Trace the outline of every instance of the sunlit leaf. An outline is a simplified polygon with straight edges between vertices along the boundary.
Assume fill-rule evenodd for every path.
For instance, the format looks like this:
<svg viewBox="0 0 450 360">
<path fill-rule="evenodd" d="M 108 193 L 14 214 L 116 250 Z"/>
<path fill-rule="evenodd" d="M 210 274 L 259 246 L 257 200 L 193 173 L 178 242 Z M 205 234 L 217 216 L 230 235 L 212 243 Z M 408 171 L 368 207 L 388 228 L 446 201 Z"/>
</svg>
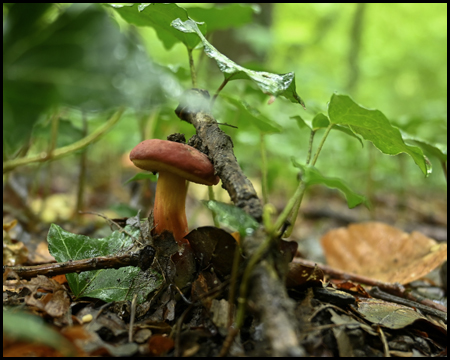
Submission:
<svg viewBox="0 0 450 360">
<path fill-rule="evenodd" d="M 328 112 L 331 123 L 348 126 L 355 133 L 370 141 L 382 152 L 389 155 L 396 155 L 403 152 L 409 154 L 422 171 L 427 177 L 431 172 L 431 167 L 428 165 L 421 149 L 417 147 L 406 145 L 398 128 L 392 126 L 384 114 L 378 110 L 370 110 L 362 107 L 355 103 L 349 96 L 333 94 L 329 105 Z"/>
<path fill-rule="evenodd" d="M 255 71 L 242 67 L 231 60 L 221 53 L 206 40 L 195 21 L 191 20 L 182 21 L 181 19 L 177 19 L 172 22 L 173 27 L 184 33 L 196 33 L 202 41 L 206 55 L 215 60 L 220 70 L 224 75 L 226 80 L 246 79 L 251 80 L 258 86 L 263 93 L 278 96 L 282 96 L 295 103 L 298 103 L 305 107 L 303 100 L 296 94 L 295 75 L 293 72 L 285 74 L 277 74 L 259 71 Z"/>
<path fill-rule="evenodd" d="M 188 20 L 188 14 L 186 10 L 173 3 L 168 4 L 158 3 L 153 3 L 149 4 L 144 4 L 140 5 L 136 4 L 128 5 L 114 5 L 113 7 L 121 16 L 125 20 L 129 23 L 138 26 L 146 26 L 154 28 L 158 37 L 162 42 L 168 51 L 178 42 L 182 42 L 188 49 L 194 49 L 200 41 L 198 37 L 192 34 L 180 32 L 171 26 L 172 21 L 176 19 Z M 203 24 L 198 24 L 205 34 L 207 27 Z"/>
<path fill-rule="evenodd" d="M 117 301 L 132 300 L 134 294 L 138 293 L 138 302 L 142 303 L 148 294 L 159 287 L 162 281 L 161 276 L 155 272 L 144 275 L 138 267 L 129 266 L 118 269 L 102 269 L 85 272 L 67 274 L 66 277 L 70 287 L 76 297 L 92 297 L 101 299 L 108 302 Z M 71 260 L 80 260 L 100 256 L 113 255 L 130 247 L 133 243 L 133 239 L 122 231 L 114 231 L 109 237 L 97 239 L 64 231 L 59 225 L 52 224 L 48 234 L 49 251 L 59 263 Z M 139 234 L 139 229 L 127 226 L 126 231 L 137 238 Z"/>
<path fill-rule="evenodd" d="M 233 205 L 215 201 L 211 200 L 202 202 L 211 210 L 214 211 L 218 218 L 219 222 L 232 229 L 239 232 L 242 237 L 252 234 L 255 229 L 259 226 L 258 222 L 251 216 L 249 215 L 243 210 Z"/>
<path fill-rule="evenodd" d="M 292 158 L 293 165 L 298 168 L 302 170 L 302 181 L 304 181 L 307 186 L 318 184 L 324 185 L 328 187 L 337 189 L 343 193 L 347 199 L 348 207 L 352 208 L 360 204 L 364 204 L 366 207 L 370 207 L 369 200 L 368 202 L 367 198 L 354 192 L 344 181 L 338 178 L 332 177 L 328 177 L 324 176 L 313 166 L 308 165 L 303 165 L 297 162 Z"/>
</svg>

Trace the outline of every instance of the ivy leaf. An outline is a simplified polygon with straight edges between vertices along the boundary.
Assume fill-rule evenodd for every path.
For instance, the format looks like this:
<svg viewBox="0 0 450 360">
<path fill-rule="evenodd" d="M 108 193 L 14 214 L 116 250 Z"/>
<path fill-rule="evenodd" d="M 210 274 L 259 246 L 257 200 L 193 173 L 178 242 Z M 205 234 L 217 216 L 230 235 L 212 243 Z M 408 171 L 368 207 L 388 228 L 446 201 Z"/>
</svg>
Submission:
<svg viewBox="0 0 450 360">
<path fill-rule="evenodd" d="M 176 19 L 189 20 L 187 11 L 183 8 L 173 3 L 168 4 L 158 3 L 150 3 L 152 4 L 111 5 L 120 15 L 126 21 L 137 26 L 146 26 L 154 28 L 158 37 L 162 42 L 165 48 L 169 51 L 177 42 L 181 42 L 190 50 L 194 49 L 200 41 L 197 36 L 189 33 L 184 33 L 174 29 L 171 25 L 172 21 Z M 206 33 L 206 25 L 198 23 L 198 27 L 202 29 L 203 33 Z"/>
<path fill-rule="evenodd" d="M 244 102 L 226 95 L 222 95 L 222 98 L 226 100 L 230 104 L 237 108 L 238 112 L 239 121 L 249 122 L 250 123 L 257 127 L 260 132 L 265 133 L 280 133 L 283 128 L 272 120 L 262 114 L 256 109 L 250 106 Z"/>
<path fill-rule="evenodd" d="M 381 111 L 377 110 L 370 110 L 362 107 L 355 103 L 349 96 L 343 95 L 333 94 L 328 108 L 328 112 L 331 123 L 347 126 L 355 133 L 370 141 L 382 152 L 389 155 L 397 155 L 403 152 L 409 154 L 427 177 L 431 172 L 431 167 L 424 156 L 422 150 L 418 147 L 405 144 L 399 129 L 391 125 L 389 121 Z"/>
<path fill-rule="evenodd" d="M 162 282 L 162 277 L 157 272 L 144 273 L 137 267 L 129 266 L 118 269 L 102 269 L 84 272 L 67 274 L 66 277 L 70 287 L 76 298 L 89 297 L 98 298 L 108 302 L 117 301 L 132 300 L 134 294 L 138 293 L 138 303 L 142 303 L 148 294 L 158 288 Z M 100 256 L 108 256 L 130 247 L 134 240 L 122 231 L 114 231 L 110 236 L 100 239 L 95 239 L 65 231 L 57 225 L 52 224 L 48 234 L 49 251 L 59 263 L 71 260 L 80 260 Z M 126 231 L 136 237 L 139 235 L 139 229 L 127 225 Z"/>
<path fill-rule="evenodd" d="M 296 92 L 295 79 L 295 75 L 293 72 L 285 74 L 277 74 L 247 69 L 237 64 L 221 53 L 208 42 L 198 27 L 196 22 L 190 19 L 183 22 L 181 19 L 177 19 L 172 22 L 172 26 L 176 29 L 184 33 L 196 33 L 203 43 L 205 53 L 209 57 L 215 60 L 226 81 L 242 79 L 252 80 L 260 89 L 263 93 L 278 96 L 282 96 L 295 103 L 298 103 L 305 108 L 305 104 Z"/>
<path fill-rule="evenodd" d="M 207 208 L 216 213 L 218 220 L 226 226 L 240 233 L 241 237 L 244 237 L 253 233 L 255 229 L 257 229 L 259 225 L 257 221 L 253 217 L 249 215 L 243 210 L 233 205 L 215 201 L 210 200 L 208 201 L 203 201 Z"/>
<path fill-rule="evenodd" d="M 332 177 L 328 177 L 324 176 L 320 173 L 318 169 L 313 166 L 309 165 L 304 165 L 299 163 L 293 158 L 291 158 L 294 166 L 302 170 L 302 181 L 304 181 L 305 185 L 309 186 L 317 184 L 321 184 L 326 186 L 330 188 L 335 188 L 342 192 L 346 198 L 349 208 L 353 208 L 360 204 L 364 204 L 368 208 L 370 208 L 370 204 L 367 198 L 354 192 L 344 181 L 338 178 Z"/>
</svg>

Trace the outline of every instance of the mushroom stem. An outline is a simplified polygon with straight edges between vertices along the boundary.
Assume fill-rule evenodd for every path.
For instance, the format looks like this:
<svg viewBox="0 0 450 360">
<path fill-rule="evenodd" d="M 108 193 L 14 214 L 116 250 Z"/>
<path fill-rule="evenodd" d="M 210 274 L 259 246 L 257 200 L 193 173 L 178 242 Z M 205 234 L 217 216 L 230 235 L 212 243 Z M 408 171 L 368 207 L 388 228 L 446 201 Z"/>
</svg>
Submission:
<svg viewBox="0 0 450 360">
<path fill-rule="evenodd" d="M 185 203 L 187 190 L 186 181 L 184 178 L 167 171 L 160 171 L 156 189 L 154 209 L 153 215 L 154 219 L 155 233 L 159 234 L 166 230 L 173 233 L 174 238 L 178 244 L 188 244 L 188 241 L 184 237 L 188 232 L 188 226 L 185 211 Z"/>
</svg>

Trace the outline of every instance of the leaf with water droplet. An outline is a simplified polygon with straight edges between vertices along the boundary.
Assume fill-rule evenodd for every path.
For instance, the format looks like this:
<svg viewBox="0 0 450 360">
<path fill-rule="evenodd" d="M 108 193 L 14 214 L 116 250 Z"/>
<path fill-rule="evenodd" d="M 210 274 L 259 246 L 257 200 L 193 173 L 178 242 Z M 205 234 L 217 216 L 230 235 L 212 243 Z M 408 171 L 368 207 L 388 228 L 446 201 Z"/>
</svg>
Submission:
<svg viewBox="0 0 450 360">
<path fill-rule="evenodd" d="M 242 67 L 231 60 L 221 53 L 207 41 L 198 27 L 198 23 L 190 19 L 185 21 L 177 19 L 172 22 L 172 26 L 176 29 L 184 33 L 196 33 L 203 43 L 205 53 L 209 57 L 215 60 L 220 70 L 224 74 L 226 81 L 241 79 L 245 79 L 253 81 L 260 89 L 263 93 L 278 96 L 282 96 L 294 103 L 298 103 L 305 108 L 305 104 L 296 92 L 295 78 L 295 74 L 292 72 L 285 74 L 277 74 L 259 71 L 255 71 Z"/>
</svg>

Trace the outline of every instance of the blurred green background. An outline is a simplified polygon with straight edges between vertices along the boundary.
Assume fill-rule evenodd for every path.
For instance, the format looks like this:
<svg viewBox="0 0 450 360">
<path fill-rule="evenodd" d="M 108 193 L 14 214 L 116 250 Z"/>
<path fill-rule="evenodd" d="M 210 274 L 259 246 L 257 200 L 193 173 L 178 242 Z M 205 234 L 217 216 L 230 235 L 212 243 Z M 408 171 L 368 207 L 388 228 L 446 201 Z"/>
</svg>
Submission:
<svg viewBox="0 0 450 360">
<path fill-rule="evenodd" d="M 86 4 L 3 4 L 4 51 L 3 72 L 3 160 L 47 152 L 52 141 L 56 148 L 73 143 L 100 126 L 122 105 L 126 109 L 122 119 L 99 141 L 89 146 L 85 153 L 85 164 L 81 165 L 81 151 L 54 162 L 47 162 L 20 167 L 4 175 L 4 185 L 22 181 L 27 202 L 56 193 L 76 194 L 81 166 L 86 168 L 83 209 L 96 211 L 114 207 L 119 215 L 126 215 L 133 192 L 132 185 L 123 183 L 137 172 L 126 160 L 128 152 L 144 138 L 164 138 L 174 132 L 185 133 L 187 139 L 195 133 L 192 126 L 179 120 L 174 113 L 180 94 L 191 85 L 187 52 L 184 44 L 164 45 L 154 28 L 130 25 L 112 7 Z M 447 145 L 447 4 L 278 4 L 242 5 L 182 4 L 194 20 L 207 22 L 207 39 L 220 51 L 238 64 L 252 69 L 280 73 L 295 72 L 297 92 L 306 103 L 307 110 L 281 97 L 268 106 L 269 96 L 262 94 L 250 81 L 232 81 L 221 94 L 244 100 L 280 127 L 281 132 L 265 135 L 268 163 L 269 202 L 286 203 L 296 187 L 298 170 L 291 165 L 290 156 L 304 163 L 307 153 L 309 133 L 299 128 L 291 116 L 299 115 L 308 121 L 326 108 L 333 92 L 349 95 L 360 105 L 382 111 L 394 125 L 433 144 Z M 323 174 L 343 178 L 355 190 L 371 197 L 385 193 L 407 194 L 421 199 L 446 197 L 446 181 L 436 157 L 426 153 L 433 165 L 433 173 L 427 179 L 407 155 L 385 156 L 366 141 L 363 149 L 358 141 L 335 131 L 328 137 L 317 165 Z M 235 109 L 219 97 L 214 112 L 217 121 L 239 127 L 221 127 L 233 140 L 237 159 L 259 192 L 261 179 L 260 132 L 256 126 L 239 118 Z M 201 48 L 193 52 L 198 74 L 198 85 L 213 94 L 224 79 L 213 60 L 205 57 Z M 56 137 L 51 135 L 55 118 L 59 118 Z M 34 211 L 43 211 L 39 204 Z"/>
</svg>

